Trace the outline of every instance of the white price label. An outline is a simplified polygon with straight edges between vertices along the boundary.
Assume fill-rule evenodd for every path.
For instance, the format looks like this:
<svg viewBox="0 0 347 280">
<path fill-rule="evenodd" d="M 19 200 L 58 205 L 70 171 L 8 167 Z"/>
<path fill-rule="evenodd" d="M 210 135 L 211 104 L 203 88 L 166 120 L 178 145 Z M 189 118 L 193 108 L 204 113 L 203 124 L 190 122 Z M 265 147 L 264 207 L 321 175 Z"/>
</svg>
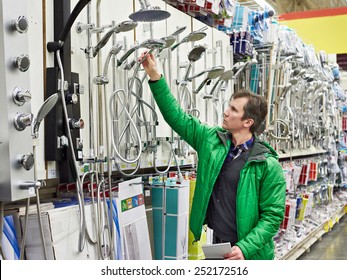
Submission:
<svg viewBox="0 0 347 280">
<path fill-rule="evenodd" d="M 212 5 L 212 12 L 216 14 L 219 14 L 220 8 L 219 3 L 220 5 L 220 0 L 215 0 Z"/>
<path fill-rule="evenodd" d="M 196 4 L 201 7 L 204 7 L 205 5 L 205 0 L 196 0 Z"/>
<path fill-rule="evenodd" d="M 224 19 L 224 26 L 228 27 L 226 28 L 231 28 L 232 22 L 232 18 L 228 18 Z"/>
</svg>

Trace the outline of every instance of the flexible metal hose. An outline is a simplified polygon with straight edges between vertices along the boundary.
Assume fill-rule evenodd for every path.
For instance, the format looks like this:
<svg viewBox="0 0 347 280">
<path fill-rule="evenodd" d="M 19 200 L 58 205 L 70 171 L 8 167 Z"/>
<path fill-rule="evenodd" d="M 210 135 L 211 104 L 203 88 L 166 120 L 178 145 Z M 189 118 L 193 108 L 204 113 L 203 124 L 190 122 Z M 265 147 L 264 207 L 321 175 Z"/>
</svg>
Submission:
<svg viewBox="0 0 347 280">
<path fill-rule="evenodd" d="M 64 71 L 60 55 L 60 50 L 56 50 L 56 55 L 59 68 L 61 77 L 61 81 L 60 90 L 63 109 L 64 114 L 64 118 L 67 129 L 68 138 L 70 146 L 70 150 L 77 178 L 76 187 L 78 196 L 78 201 L 80 217 L 80 223 L 79 246 L 79 251 L 82 252 L 84 248 L 85 242 L 85 234 L 86 224 L 85 215 L 84 200 L 82 184 L 79 176 L 78 167 L 75 159 L 76 159 L 71 133 L 69 126 L 69 121 L 64 91 Z"/>
</svg>

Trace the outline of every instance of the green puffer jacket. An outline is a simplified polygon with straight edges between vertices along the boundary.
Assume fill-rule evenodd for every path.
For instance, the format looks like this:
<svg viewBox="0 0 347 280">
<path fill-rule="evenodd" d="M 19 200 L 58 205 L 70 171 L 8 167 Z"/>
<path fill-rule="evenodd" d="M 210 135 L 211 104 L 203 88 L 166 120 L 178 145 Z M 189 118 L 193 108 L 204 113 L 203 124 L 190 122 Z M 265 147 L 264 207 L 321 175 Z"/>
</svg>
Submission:
<svg viewBox="0 0 347 280">
<path fill-rule="evenodd" d="M 285 181 L 282 168 L 279 163 L 277 154 L 268 144 L 256 138 L 247 162 L 241 172 L 237 191 L 236 210 L 238 237 L 237 245 L 243 252 L 245 259 L 274 259 L 274 248 L 273 237 L 277 232 L 284 217 L 285 201 Z M 159 81 L 149 83 L 152 93 L 165 120 L 198 154 L 197 179 L 190 219 L 190 228 L 196 240 L 200 239 L 202 227 L 204 223 L 207 208 L 214 185 L 230 147 L 231 141 L 226 137 L 227 131 L 219 127 L 211 127 L 203 124 L 196 118 L 183 111 L 169 89 L 165 80 L 162 76 Z"/>
</svg>

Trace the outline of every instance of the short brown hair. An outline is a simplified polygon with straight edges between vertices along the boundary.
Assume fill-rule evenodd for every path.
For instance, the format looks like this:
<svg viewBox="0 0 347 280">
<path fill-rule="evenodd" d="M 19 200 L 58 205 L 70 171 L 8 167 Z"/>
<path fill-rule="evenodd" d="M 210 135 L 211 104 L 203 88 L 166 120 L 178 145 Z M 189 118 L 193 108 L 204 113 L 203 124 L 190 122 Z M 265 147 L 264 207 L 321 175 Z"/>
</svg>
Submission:
<svg viewBox="0 0 347 280">
<path fill-rule="evenodd" d="M 232 99 L 242 98 L 243 97 L 248 99 L 248 101 L 245 105 L 243 109 L 244 109 L 244 114 L 242 118 L 242 120 L 247 119 L 252 119 L 254 122 L 250 128 L 251 133 L 255 133 L 264 120 L 267 114 L 267 103 L 265 98 L 259 95 L 252 93 L 250 90 L 246 89 L 242 89 L 232 95 L 231 98 Z"/>
</svg>

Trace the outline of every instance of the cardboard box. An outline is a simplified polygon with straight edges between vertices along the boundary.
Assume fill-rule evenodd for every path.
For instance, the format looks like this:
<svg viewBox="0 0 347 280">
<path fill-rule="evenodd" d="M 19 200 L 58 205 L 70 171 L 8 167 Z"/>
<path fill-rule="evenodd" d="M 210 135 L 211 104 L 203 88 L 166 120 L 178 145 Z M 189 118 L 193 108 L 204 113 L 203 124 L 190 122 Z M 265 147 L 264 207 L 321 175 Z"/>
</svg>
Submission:
<svg viewBox="0 0 347 280">
<path fill-rule="evenodd" d="M 184 181 L 180 184 L 173 185 L 162 187 L 153 187 L 152 192 L 153 214 L 154 242 L 155 259 L 188 259 L 188 232 L 189 224 L 188 226 L 189 206 L 189 181 Z"/>
<path fill-rule="evenodd" d="M 47 259 L 52 260 L 94 260 L 98 259 L 98 254 L 96 245 L 90 244 L 86 239 L 85 242 L 84 249 L 80 253 L 79 248 L 80 225 L 79 210 L 78 205 L 74 205 L 65 207 L 42 211 L 42 223 L 45 240 L 47 256 Z M 45 260 L 37 214 L 29 215 L 27 230 L 26 246 L 25 247 L 26 258 L 30 260 Z M 95 224 L 93 216 L 92 205 L 85 205 L 86 223 L 87 227 L 92 239 L 96 240 L 96 233 L 94 229 Z M 25 216 L 20 216 L 22 228 Z"/>
</svg>

